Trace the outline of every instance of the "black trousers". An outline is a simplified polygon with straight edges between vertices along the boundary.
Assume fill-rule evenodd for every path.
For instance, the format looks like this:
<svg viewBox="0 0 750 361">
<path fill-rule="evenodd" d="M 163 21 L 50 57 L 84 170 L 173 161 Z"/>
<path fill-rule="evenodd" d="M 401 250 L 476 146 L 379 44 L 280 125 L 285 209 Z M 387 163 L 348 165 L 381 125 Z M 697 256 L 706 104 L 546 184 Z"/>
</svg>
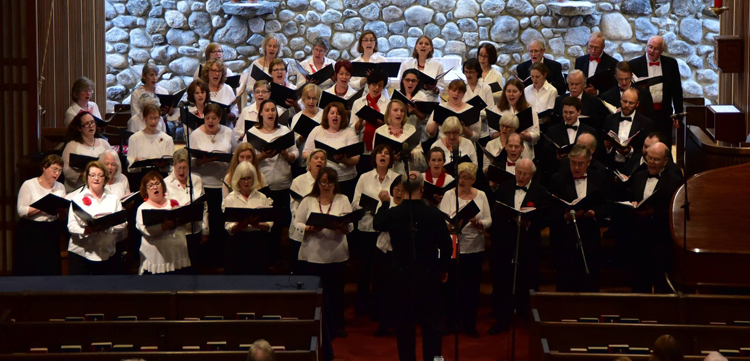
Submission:
<svg viewBox="0 0 750 361">
<path fill-rule="evenodd" d="M 413 270 L 397 270 L 394 274 L 394 290 L 396 295 L 395 300 L 397 307 L 396 314 L 397 347 L 400 361 L 416 361 L 416 324 L 421 325 L 423 358 L 424 361 L 433 361 L 434 357 L 442 354 L 442 335 L 439 331 L 441 310 L 441 285 L 437 271 L 432 273 L 423 271 L 417 272 Z"/>
<path fill-rule="evenodd" d="M 446 301 L 445 313 L 447 326 L 451 327 L 457 324 L 463 329 L 470 330 L 474 330 L 476 326 L 480 288 L 481 274 L 481 269 L 485 252 L 480 252 L 460 255 L 458 265 L 454 264 L 449 274 L 448 280 L 444 286 L 444 298 Z"/>
<path fill-rule="evenodd" d="M 228 234 L 225 229 L 225 223 L 221 206 L 223 201 L 222 188 L 204 188 L 207 201 L 210 234 L 208 242 L 200 247 L 199 261 L 198 265 L 192 265 L 195 267 L 199 266 L 218 267 L 222 266 L 225 250 L 225 244 Z"/>
<path fill-rule="evenodd" d="M 344 297 L 345 275 L 345 268 L 346 262 L 322 264 L 307 262 L 302 262 L 305 269 L 304 274 L 309 275 L 314 275 L 320 277 L 323 290 L 324 306 L 323 314 L 325 319 L 328 316 L 330 328 L 334 339 L 339 330 L 345 330 L 344 311 Z"/>
<path fill-rule="evenodd" d="M 60 249 L 60 235 L 64 228 L 60 221 L 48 222 L 38 222 L 22 218 L 18 222 L 16 234 L 16 239 L 13 258 L 13 274 L 18 276 L 62 275 Z"/>
<path fill-rule="evenodd" d="M 299 274 L 304 271 L 304 268 L 299 260 L 299 251 L 301 247 L 301 242 L 290 239 L 289 243 L 290 243 L 289 263 L 290 271 L 295 274 Z"/>
<path fill-rule="evenodd" d="M 376 244 L 379 232 L 371 232 L 357 231 L 355 236 L 349 244 L 354 258 L 358 261 L 357 290 L 355 306 L 358 316 L 369 312 L 371 304 L 373 300 L 371 296 L 371 286 L 373 278 L 373 269 L 376 252 L 383 253 L 377 249 Z M 372 317 L 375 314 L 370 313 Z"/>
<path fill-rule="evenodd" d="M 269 259 L 269 244 L 268 233 L 264 231 L 256 231 L 254 232 L 239 232 L 229 237 L 226 242 L 225 253 L 225 273 L 229 275 L 263 275 L 268 273 Z"/>
<path fill-rule="evenodd" d="M 281 245 L 281 241 L 284 227 L 287 231 L 291 221 L 290 204 L 290 192 L 287 188 L 283 190 L 270 191 L 269 196 L 273 201 L 273 208 L 281 211 L 282 215 L 282 219 L 275 222 L 269 234 L 268 251 L 271 265 L 276 265 L 280 264 L 282 258 Z"/>
<path fill-rule="evenodd" d="M 540 264 L 539 257 L 540 243 L 535 237 L 524 237 L 524 232 L 519 243 L 520 249 L 518 260 L 515 294 L 513 298 L 513 282 L 514 266 L 513 261 L 515 253 L 517 234 L 513 235 L 509 232 L 492 232 L 492 243 L 489 255 L 489 263 L 493 287 L 491 299 L 492 313 L 499 323 L 508 324 L 511 320 L 514 305 L 519 316 L 525 318 L 529 311 L 529 289 L 538 290 L 539 280 L 539 270 Z"/>
<path fill-rule="evenodd" d="M 560 224 L 551 230 L 551 240 L 557 271 L 557 292 L 599 292 L 599 254 L 601 242 L 598 225 L 594 219 L 578 219 L 578 225 L 590 274 L 586 274 L 581 249 L 577 247 L 577 237 L 573 222 L 569 224 Z"/>
<path fill-rule="evenodd" d="M 373 291 L 374 307 L 372 314 L 375 316 L 380 328 L 386 329 L 395 325 L 395 311 L 396 307 L 394 285 L 395 280 L 393 272 L 393 257 L 392 252 L 384 253 L 377 248 L 374 259 Z"/>
<path fill-rule="evenodd" d="M 69 272 L 70 275 L 111 275 L 116 273 L 117 259 L 118 255 L 117 253 L 107 260 L 103 261 L 91 261 L 77 254 L 68 252 Z"/>
</svg>

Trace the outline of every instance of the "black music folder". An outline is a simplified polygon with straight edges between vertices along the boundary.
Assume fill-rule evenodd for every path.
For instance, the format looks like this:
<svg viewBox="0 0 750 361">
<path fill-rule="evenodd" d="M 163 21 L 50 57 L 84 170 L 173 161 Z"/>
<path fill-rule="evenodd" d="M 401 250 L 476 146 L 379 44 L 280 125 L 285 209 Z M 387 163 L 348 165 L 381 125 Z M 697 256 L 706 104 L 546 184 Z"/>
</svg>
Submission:
<svg viewBox="0 0 750 361">
<path fill-rule="evenodd" d="M 427 181 L 424 182 L 424 187 L 423 194 L 422 198 L 429 201 L 433 203 L 437 203 L 438 202 L 435 196 L 444 196 L 445 193 L 455 187 L 457 183 L 455 179 L 449 183 L 444 185 L 443 187 L 439 187 Z"/>
<path fill-rule="evenodd" d="M 67 209 L 70 205 L 71 201 L 64 198 L 51 193 L 50 193 L 31 204 L 30 206 L 37 209 L 50 215 L 57 215 L 59 209 Z"/>
<path fill-rule="evenodd" d="M 506 181 L 511 180 L 515 181 L 515 175 L 508 172 L 506 170 L 494 165 L 489 165 L 486 173 L 487 179 L 492 181 L 497 184 L 500 184 Z"/>
<path fill-rule="evenodd" d="M 454 111 L 444 106 L 437 106 L 434 111 L 433 116 L 433 121 L 437 122 L 441 126 L 447 118 L 453 116 L 457 117 L 465 126 L 470 126 L 476 123 L 480 120 L 480 113 L 481 109 L 473 107 L 461 113 L 457 113 Z"/>
<path fill-rule="evenodd" d="M 372 213 L 374 213 L 379 203 L 379 200 L 371 197 L 363 193 L 360 196 L 359 205 L 361 208 Z"/>
<path fill-rule="evenodd" d="M 151 226 L 163 223 L 164 221 L 168 220 L 177 221 L 176 225 L 181 225 L 193 222 L 201 221 L 203 219 L 204 205 L 207 196 L 203 195 L 189 204 L 170 209 L 144 209 L 142 212 L 143 224 L 146 226 Z"/>
<path fill-rule="evenodd" d="M 294 136 L 293 132 L 289 132 L 281 136 L 275 138 L 269 142 L 250 132 L 247 132 L 247 141 L 252 144 L 255 149 L 259 151 L 274 150 L 280 152 L 294 146 L 295 145 Z"/>
<path fill-rule="evenodd" d="M 253 65 L 251 71 L 251 77 L 257 81 L 265 80 L 266 81 L 270 83 L 272 83 L 272 77 L 267 73 L 259 68 L 255 65 Z"/>
<path fill-rule="evenodd" d="M 229 85 L 233 90 L 237 89 L 240 85 L 241 74 L 236 74 L 238 75 L 234 75 L 226 77 L 226 79 L 225 84 Z"/>
<path fill-rule="evenodd" d="M 419 76 L 423 88 L 426 85 L 435 85 L 438 81 L 444 77 L 452 70 L 453 70 L 453 67 L 448 70 L 443 72 L 444 73 L 439 74 L 435 77 L 432 77 L 420 71 Z"/>
<path fill-rule="evenodd" d="M 615 68 L 607 68 L 607 69 L 596 74 L 592 76 L 587 79 L 587 83 L 597 89 L 601 93 L 605 92 L 611 89 L 608 87 L 611 85 L 615 76 Z"/>
<path fill-rule="evenodd" d="M 225 221 L 232 222 L 239 222 L 254 217 L 258 217 L 258 222 L 272 222 L 279 221 L 283 218 L 280 209 L 269 207 L 248 208 L 228 207 L 223 210 Z"/>
<path fill-rule="evenodd" d="M 384 118 L 384 114 L 365 104 L 356 114 L 356 116 L 377 127 L 381 126 L 385 122 Z M 382 123 L 378 123 L 379 120 Z"/>
<path fill-rule="evenodd" d="M 292 130 L 297 133 L 306 138 L 307 138 L 311 131 L 316 127 L 320 125 L 320 124 L 311 118 L 303 114 L 301 114 L 297 122 L 294 126 Z"/>
<path fill-rule="evenodd" d="M 187 148 L 191 156 L 192 157 L 197 159 L 202 158 L 217 158 L 213 161 L 225 162 L 226 163 L 230 163 L 233 155 L 232 153 L 224 153 L 216 151 L 210 152 L 200 150 L 192 148 Z"/>
<path fill-rule="evenodd" d="M 327 105 L 331 103 L 336 102 L 342 103 L 347 110 L 351 110 L 354 102 L 358 99 L 362 97 L 363 92 L 364 88 L 363 88 L 352 96 L 351 98 L 347 99 L 338 96 L 332 93 L 325 91 L 322 92 L 318 107 L 324 109 Z"/>
<path fill-rule="evenodd" d="M 488 109 L 485 110 L 488 123 L 488 126 L 492 129 L 499 131 L 500 129 L 500 123 L 501 115 L 495 112 Z"/>
<path fill-rule="evenodd" d="M 572 149 L 575 144 L 570 144 L 563 146 L 559 145 L 555 142 L 548 136 L 546 134 L 542 133 L 542 135 L 545 139 L 547 141 L 551 144 L 556 148 L 556 153 L 561 156 L 568 154 Z"/>
<path fill-rule="evenodd" d="M 401 153 L 405 144 L 408 144 L 408 149 L 411 150 L 415 149 L 419 143 L 421 134 L 418 132 L 416 132 L 409 137 L 401 141 L 392 139 L 386 136 L 376 133 L 374 142 L 375 146 L 377 146 L 384 143 L 389 145 L 389 146 L 394 153 Z"/>
<path fill-rule="evenodd" d="M 352 157 L 360 155 L 365 152 L 365 146 L 363 142 L 359 142 L 339 148 L 334 148 L 328 145 L 317 140 L 315 140 L 315 146 L 316 148 L 325 150 L 327 155 L 328 160 L 334 162 L 338 164 L 339 163 L 335 158 L 335 156 L 341 154 L 347 157 Z"/>
<path fill-rule="evenodd" d="M 161 106 L 167 106 L 172 108 L 177 107 L 180 101 L 184 95 L 188 88 L 186 88 L 178 91 L 171 95 L 155 94 L 159 99 Z"/>
<path fill-rule="evenodd" d="M 330 79 L 334 76 L 334 68 L 333 64 L 329 64 L 316 72 L 311 74 L 301 66 L 300 62 L 296 62 L 298 73 L 298 75 L 302 75 L 306 78 L 308 82 L 312 79 L 318 80 L 318 85 Z"/>
<path fill-rule="evenodd" d="M 171 156 L 166 157 L 147 159 L 137 161 L 130 165 L 130 168 L 160 168 L 154 163 L 166 161 L 171 165 L 174 162 Z"/>
<path fill-rule="evenodd" d="M 352 76 L 357 77 L 366 77 L 368 71 L 381 70 L 387 77 L 398 77 L 399 72 L 401 63 L 397 62 L 383 62 L 379 63 L 365 62 L 352 62 L 353 69 Z"/>
<path fill-rule="evenodd" d="M 183 123 L 188 126 L 189 129 L 194 130 L 196 129 L 205 123 L 204 119 L 196 115 L 188 110 L 188 107 L 183 107 L 179 109 L 181 115 L 180 117 Z"/>
<path fill-rule="evenodd" d="M 502 85 L 498 82 L 495 82 L 488 84 L 490 87 L 493 93 L 499 92 L 503 91 Z"/>
<path fill-rule="evenodd" d="M 457 160 L 459 161 L 453 161 L 449 163 L 444 165 L 445 170 L 447 174 L 449 174 L 453 175 L 457 165 L 466 162 L 472 162 L 469 156 L 467 155 L 463 155 Z M 446 153 L 446 157 L 451 157 L 450 153 Z"/>
<path fill-rule="evenodd" d="M 289 99 L 296 101 L 300 99 L 301 89 L 292 89 L 282 85 L 275 83 L 271 83 L 271 94 L 270 99 L 273 100 L 275 104 L 284 108 L 291 108 L 286 104 L 286 100 Z"/>
<path fill-rule="evenodd" d="M 127 222 L 126 212 L 122 210 L 113 213 L 92 215 L 85 211 L 75 202 L 71 202 L 74 214 L 84 222 L 88 226 L 95 227 L 110 228 Z"/>
<path fill-rule="evenodd" d="M 533 126 L 533 120 L 532 107 L 530 106 L 516 114 L 518 118 L 519 122 L 519 126 L 516 132 L 520 134 L 522 132 Z"/>
<path fill-rule="evenodd" d="M 660 84 L 664 82 L 664 78 L 661 74 L 659 76 L 640 78 L 635 82 L 632 85 L 636 87 L 643 88 L 648 88 L 648 87 Z"/>
<path fill-rule="evenodd" d="M 406 105 L 416 108 L 421 112 L 427 117 L 432 113 L 439 104 L 439 102 L 421 101 L 413 101 L 409 100 L 406 96 L 399 91 L 395 90 L 392 96 L 393 99 L 402 101 Z"/>
<path fill-rule="evenodd" d="M 82 155 L 74 153 L 69 154 L 69 167 L 77 169 L 84 170 L 86 166 L 89 162 L 95 161 L 99 158 L 90 156 Z"/>
<path fill-rule="evenodd" d="M 355 223 L 362 219 L 366 210 L 360 209 L 347 214 L 339 216 L 321 213 L 310 213 L 306 223 L 306 225 L 322 227 L 326 229 L 337 230 L 336 225 L 352 223 Z"/>
<path fill-rule="evenodd" d="M 444 218 L 450 223 L 455 225 L 461 223 L 462 225 L 461 229 L 466 226 L 470 223 L 470 219 L 475 218 L 478 214 L 481 211 L 473 200 L 460 209 L 457 214 L 453 217 L 449 217 L 447 214 L 443 213 Z"/>
<path fill-rule="evenodd" d="M 468 104 L 475 108 L 478 108 L 480 111 L 486 108 L 487 106 L 486 102 L 478 95 L 476 95 L 476 96 L 466 102 Z"/>
</svg>

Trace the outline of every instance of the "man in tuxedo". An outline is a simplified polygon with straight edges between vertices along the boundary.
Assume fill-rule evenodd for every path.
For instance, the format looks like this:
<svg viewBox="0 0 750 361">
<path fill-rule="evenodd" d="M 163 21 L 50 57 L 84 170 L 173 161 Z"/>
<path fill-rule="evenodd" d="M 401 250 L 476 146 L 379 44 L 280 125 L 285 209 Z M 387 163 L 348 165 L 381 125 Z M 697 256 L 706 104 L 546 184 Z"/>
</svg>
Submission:
<svg viewBox="0 0 750 361">
<path fill-rule="evenodd" d="M 528 314 L 528 289 L 538 289 L 539 255 L 541 240 L 541 230 L 547 226 L 545 210 L 549 200 L 546 190 L 539 182 L 532 180 L 537 169 L 532 160 L 522 159 L 515 164 L 515 179 L 506 181 L 499 186 L 498 201 L 507 206 L 497 204 L 493 206 L 493 224 L 489 231 L 492 241 L 490 252 L 490 267 L 493 283 L 492 302 L 493 314 L 498 321 L 489 329 L 489 334 L 498 334 L 508 329 L 512 316 L 512 305 L 517 306 L 517 314 L 523 316 Z M 517 237 L 520 229 L 517 282 L 514 301 L 512 294 L 513 259 L 515 254 Z M 517 214 L 505 206 L 517 209 L 533 207 L 538 209 L 529 213 L 523 214 L 519 224 Z"/>
<path fill-rule="evenodd" d="M 598 143 L 594 135 L 590 133 L 580 133 L 577 138 L 575 144 L 585 146 L 592 154 L 592 158 L 588 169 L 595 171 L 603 173 L 608 174 L 609 170 L 601 161 L 597 159 L 596 154 Z M 566 156 L 561 158 L 559 167 L 558 171 L 563 172 L 570 167 L 570 159 Z"/>
<path fill-rule="evenodd" d="M 599 220 L 605 219 L 607 211 L 608 183 L 604 174 L 588 169 L 592 156 L 589 150 L 584 145 L 575 145 L 569 154 L 570 162 L 570 169 L 553 175 L 550 191 L 559 199 L 554 201 L 550 213 L 550 240 L 557 263 L 557 291 L 570 292 L 598 292 L 600 233 Z M 563 201 L 570 202 L 579 199 L 576 205 L 566 205 Z M 578 233 L 582 243 L 582 250 L 578 243 Z M 589 272 L 587 275 L 585 265 L 587 265 Z"/>
<path fill-rule="evenodd" d="M 599 98 L 590 95 L 584 92 L 586 82 L 586 78 L 581 70 L 572 70 L 568 75 L 568 81 L 569 93 L 561 93 L 556 100 L 555 114 L 561 114 L 564 100 L 569 97 L 573 97 L 578 98 L 581 102 L 581 115 L 588 117 L 585 121 L 588 125 L 592 126 L 598 133 L 601 129 L 601 125 L 603 120 L 606 115 L 611 114 L 609 110 L 605 107 Z"/>
<path fill-rule="evenodd" d="M 566 91 L 566 84 L 562 72 L 562 68 L 561 64 L 553 60 L 545 58 L 544 56 L 546 49 L 544 42 L 538 39 L 534 39 L 528 46 L 528 48 L 530 59 L 518 65 L 516 69 L 516 73 L 521 81 L 524 82 L 530 77 L 530 68 L 532 64 L 543 62 L 549 71 L 547 79 L 557 90 L 559 94 L 564 94 Z"/>
<path fill-rule="evenodd" d="M 646 169 L 647 164 L 646 157 L 649 147 L 657 143 L 664 143 L 665 136 L 658 132 L 650 132 L 644 140 L 642 148 L 637 155 L 630 157 L 620 170 L 625 176 L 632 176 L 638 171 Z M 678 166 L 674 162 L 670 153 L 670 155 L 666 166 L 666 170 L 678 176 L 682 177 L 682 172 Z"/>
<path fill-rule="evenodd" d="M 561 147 L 565 147 L 572 144 L 576 144 L 577 137 L 582 133 L 597 134 L 596 129 L 583 123 L 579 120 L 582 110 L 582 103 L 577 97 L 569 96 L 561 103 L 561 111 L 563 122 L 552 126 L 548 129 L 546 135 L 552 142 L 546 139 L 543 147 L 544 153 L 542 158 L 544 173 L 545 184 L 548 184 L 547 180 L 557 171 L 560 166 L 560 160 L 564 158 L 567 154 L 559 150 L 555 145 L 556 144 Z"/>
<path fill-rule="evenodd" d="M 632 262 L 632 284 L 633 292 L 644 293 L 651 293 L 652 285 L 656 293 L 670 293 L 670 288 L 665 278 L 665 273 L 669 271 L 672 265 L 671 248 L 671 234 L 669 220 L 672 196 L 682 183 L 682 178 L 665 169 L 671 155 L 668 147 L 662 143 L 657 143 L 649 147 L 647 154 L 647 169 L 640 171 L 631 177 L 631 196 L 630 200 L 634 206 L 645 199 L 644 203 L 632 211 L 631 228 L 633 232 L 628 253 L 629 258 Z"/>
<path fill-rule="evenodd" d="M 439 330 L 441 315 L 440 306 L 441 286 L 448 278 L 448 266 L 453 251 L 451 238 L 441 212 L 435 207 L 428 206 L 422 199 L 424 179 L 420 172 L 413 171 L 401 181 L 406 194 L 400 205 L 375 214 L 372 227 L 381 232 L 389 232 L 393 251 L 394 281 L 393 289 L 395 293 L 397 342 L 399 361 L 416 361 L 416 324 L 421 324 L 423 343 L 423 361 L 430 361 L 441 354 L 442 336 Z"/>
<path fill-rule="evenodd" d="M 683 112 L 683 93 L 678 64 L 674 58 L 663 56 L 664 41 L 661 36 L 654 36 L 649 39 L 646 54 L 633 59 L 629 62 L 634 74 L 639 78 L 653 77 L 662 75 L 664 79 L 663 83 L 652 86 L 648 89 L 652 95 L 655 110 L 654 129 L 664 134 L 667 141 L 666 145 L 671 149 L 673 130 L 679 128 L 679 120 L 669 118 L 673 114 Z"/>
<path fill-rule="evenodd" d="M 629 63 L 624 61 L 616 64 L 615 77 L 618 86 L 611 89 L 601 94 L 600 98 L 604 101 L 614 106 L 619 106 L 622 95 L 625 90 L 632 88 L 632 78 L 633 73 Z M 654 112 L 654 106 L 651 94 L 648 90 L 641 88 L 633 88 L 637 90 L 639 94 L 639 104 L 636 109 L 642 114 L 653 120 Z"/>
<path fill-rule="evenodd" d="M 606 71 L 610 69 L 614 69 L 617 63 L 617 60 L 604 52 L 605 44 L 605 40 L 604 35 L 600 32 L 595 32 L 591 34 L 588 43 L 588 54 L 576 58 L 574 68 L 582 71 L 585 77 L 588 78 Z M 587 85 L 585 89 L 586 93 L 593 96 L 597 96 L 599 92 L 593 85 Z M 614 80 L 611 80 L 604 88 L 609 89 L 615 86 Z"/>
<path fill-rule="evenodd" d="M 636 89 L 631 88 L 624 91 L 620 103 L 620 112 L 612 114 L 605 119 L 603 127 L 604 139 L 603 144 L 606 155 L 605 165 L 612 169 L 619 169 L 642 148 L 645 139 L 652 129 L 652 120 L 636 111 L 639 103 L 638 98 L 639 94 Z M 635 136 L 626 147 L 620 146 L 615 139 L 611 139 L 608 135 L 610 131 L 614 132 L 620 142 L 627 140 Z"/>
</svg>

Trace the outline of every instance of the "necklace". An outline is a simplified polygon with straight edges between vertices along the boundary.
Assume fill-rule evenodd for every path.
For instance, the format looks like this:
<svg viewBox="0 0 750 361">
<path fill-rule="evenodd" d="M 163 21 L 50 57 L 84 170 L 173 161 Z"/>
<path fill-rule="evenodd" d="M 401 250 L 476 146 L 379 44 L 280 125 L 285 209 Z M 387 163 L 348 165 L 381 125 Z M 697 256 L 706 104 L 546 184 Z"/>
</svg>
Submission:
<svg viewBox="0 0 750 361">
<path fill-rule="evenodd" d="M 320 202 L 320 198 L 318 198 L 319 208 L 320 213 L 323 213 L 322 206 Z M 332 202 L 331 202 L 326 213 L 326 214 L 330 214 L 332 207 Z"/>
<path fill-rule="evenodd" d="M 215 139 L 216 135 L 213 135 L 209 134 L 209 136 L 211 139 L 211 143 L 215 143 Z"/>
<path fill-rule="evenodd" d="M 82 140 L 84 145 L 89 147 L 94 148 L 96 143 L 96 139 L 93 139 L 91 144 L 89 145 L 87 141 L 83 139 Z"/>
<path fill-rule="evenodd" d="M 393 131 L 389 125 L 389 134 L 394 136 L 395 137 L 400 137 L 403 133 L 403 128 L 397 131 Z"/>
<path fill-rule="evenodd" d="M 334 91 L 335 95 L 339 96 L 343 96 L 347 93 L 348 89 L 346 89 L 341 93 L 340 94 L 337 90 L 338 87 L 334 87 Z"/>
</svg>

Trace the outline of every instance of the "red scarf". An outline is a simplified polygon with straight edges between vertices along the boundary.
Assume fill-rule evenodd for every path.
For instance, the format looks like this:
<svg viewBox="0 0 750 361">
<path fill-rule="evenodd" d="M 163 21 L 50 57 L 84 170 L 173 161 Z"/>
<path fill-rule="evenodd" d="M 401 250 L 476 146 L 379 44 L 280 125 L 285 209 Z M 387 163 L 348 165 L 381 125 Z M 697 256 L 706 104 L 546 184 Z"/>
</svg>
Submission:
<svg viewBox="0 0 750 361">
<path fill-rule="evenodd" d="M 365 144 L 367 151 L 372 151 L 373 147 L 373 142 L 375 134 L 377 127 L 369 122 L 365 121 L 364 127 L 364 131 L 363 140 Z M 379 107 L 377 103 L 380 98 L 380 94 L 377 98 L 372 98 L 371 94 L 367 94 L 366 99 L 367 105 L 371 107 L 377 111 L 380 111 Z"/>
<path fill-rule="evenodd" d="M 443 187 L 445 181 L 446 175 L 444 168 L 441 172 L 439 176 L 436 181 L 433 182 L 433 177 L 432 177 L 430 169 L 428 169 L 425 173 L 427 181 L 439 187 Z"/>
</svg>

